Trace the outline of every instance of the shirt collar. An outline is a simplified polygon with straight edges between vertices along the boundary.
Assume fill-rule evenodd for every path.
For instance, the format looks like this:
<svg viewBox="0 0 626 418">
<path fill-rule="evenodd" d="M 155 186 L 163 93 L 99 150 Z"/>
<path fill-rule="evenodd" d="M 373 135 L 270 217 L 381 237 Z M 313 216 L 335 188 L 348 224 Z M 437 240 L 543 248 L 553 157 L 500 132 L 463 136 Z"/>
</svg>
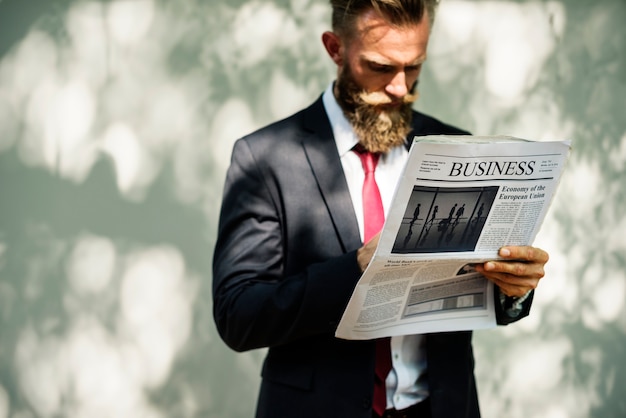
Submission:
<svg viewBox="0 0 626 418">
<path fill-rule="evenodd" d="M 334 95 L 333 91 L 334 83 L 330 83 L 322 97 L 324 106 L 330 122 L 338 151 L 340 157 L 342 157 L 346 154 L 351 151 L 354 146 L 358 143 L 358 140 L 349 121 L 345 116 Z"/>
</svg>

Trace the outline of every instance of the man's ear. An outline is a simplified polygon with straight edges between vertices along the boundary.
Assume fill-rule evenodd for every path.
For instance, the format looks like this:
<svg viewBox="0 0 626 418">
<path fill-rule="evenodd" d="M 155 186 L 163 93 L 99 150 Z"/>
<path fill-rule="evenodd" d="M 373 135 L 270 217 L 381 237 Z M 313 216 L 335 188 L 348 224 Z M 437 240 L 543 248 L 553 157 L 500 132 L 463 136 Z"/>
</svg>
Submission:
<svg viewBox="0 0 626 418">
<path fill-rule="evenodd" d="M 343 66 L 343 46 L 341 38 L 333 32 L 327 31 L 322 34 L 322 41 L 327 52 L 335 64 L 339 66 Z"/>
</svg>

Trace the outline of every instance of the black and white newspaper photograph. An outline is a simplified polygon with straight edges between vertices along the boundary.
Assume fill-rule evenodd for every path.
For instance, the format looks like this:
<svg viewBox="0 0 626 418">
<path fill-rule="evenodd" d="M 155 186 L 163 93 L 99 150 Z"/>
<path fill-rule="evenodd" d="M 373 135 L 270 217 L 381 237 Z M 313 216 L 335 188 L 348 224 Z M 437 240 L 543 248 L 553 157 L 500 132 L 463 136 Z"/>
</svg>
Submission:
<svg viewBox="0 0 626 418">
<path fill-rule="evenodd" d="M 492 204 L 498 190 L 497 186 L 479 187 L 433 187 L 415 186 L 408 203 L 391 253 L 401 253 L 473 251 Z"/>
</svg>

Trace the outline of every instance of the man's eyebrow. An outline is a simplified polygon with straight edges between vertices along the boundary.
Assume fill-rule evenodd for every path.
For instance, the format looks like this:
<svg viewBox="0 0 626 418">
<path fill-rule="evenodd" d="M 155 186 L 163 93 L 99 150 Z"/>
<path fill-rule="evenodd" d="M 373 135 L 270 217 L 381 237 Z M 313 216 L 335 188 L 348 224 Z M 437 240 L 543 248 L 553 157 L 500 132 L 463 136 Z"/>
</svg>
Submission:
<svg viewBox="0 0 626 418">
<path fill-rule="evenodd" d="M 416 67 L 422 64 L 426 61 L 426 56 L 421 57 L 410 63 L 402 64 L 394 63 L 388 60 L 384 59 L 380 59 L 377 57 L 370 57 L 362 54 L 361 59 L 367 63 L 379 66 L 390 67 L 400 67 L 398 66 L 407 67 Z"/>
</svg>

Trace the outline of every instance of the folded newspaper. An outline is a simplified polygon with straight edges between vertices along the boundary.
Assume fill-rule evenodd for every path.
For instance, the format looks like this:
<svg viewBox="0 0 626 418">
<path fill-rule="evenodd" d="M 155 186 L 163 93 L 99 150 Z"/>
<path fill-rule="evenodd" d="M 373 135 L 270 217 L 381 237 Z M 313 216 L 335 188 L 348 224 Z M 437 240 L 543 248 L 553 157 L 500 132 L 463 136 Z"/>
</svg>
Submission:
<svg viewBox="0 0 626 418">
<path fill-rule="evenodd" d="M 337 337 L 345 339 L 370 339 L 390 336 L 488 328 L 496 325 L 493 284 L 474 270 L 474 264 L 498 258 L 498 249 L 505 245 L 531 245 L 545 216 L 556 189 L 570 150 L 570 141 L 539 142 L 507 137 L 448 136 L 414 137 L 407 164 L 397 186 L 375 254 L 355 289 L 336 332 Z"/>
</svg>

